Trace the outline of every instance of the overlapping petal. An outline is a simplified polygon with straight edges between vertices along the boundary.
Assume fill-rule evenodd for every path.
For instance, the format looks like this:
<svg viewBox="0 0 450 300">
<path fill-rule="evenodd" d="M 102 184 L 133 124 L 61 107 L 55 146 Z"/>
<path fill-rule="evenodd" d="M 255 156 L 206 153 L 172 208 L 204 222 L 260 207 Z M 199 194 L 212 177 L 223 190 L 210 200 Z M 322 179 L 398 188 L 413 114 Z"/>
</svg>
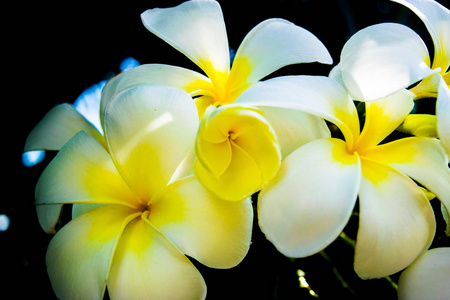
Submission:
<svg viewBox="0 0 450 300">
<path fill-rule="evenodd" d="M 64 146 L 43 172 L 37 183 L 35 195 L 37 205 L 43 205 L 77 203 L 96 204 L 94 203 L 107 204 L 121 204 L 133 207 L 137 206 L 139 202 L 118 173 L 108 152 L 91 136 L 84 132 L 80 132 L 67 143 Z"/>
<path fill-rule="evenodd" d="M 385 97 L 411 85 L 439 70 L 430 70 L 430 60 L 427 48 L 422 40 L 414 31 L 403 25 L 391 23 L 383 23 L 368 27 L 359 31 L 351 37 L 343 47 L 340 64 L 342 75 L 342 79 L 353 98 L 359 100 L 373 100 Z"/>
<path fill-rule="evenodd" d="M 283 254 L 293 257 L 302 257 L 314 254 L 327 246 L 339 235 L 346 224 L 353 210 L 356 201 L 360 177 L 360 168 L 358 155 L 347 153 L 345 142 L 335 139 L 322 139 L 308 143 L 293 152 L 284 160 L 277 175 L 259 194 L 258 203 L 259 225 L 266 236 L 277 248 Z"/>
<path fill-rule="evenodd" d="M 61 229 L 50 242 L 46 257 L 47 269 L 54 291 L 58 298 L 65 299 L 101 299 L 104 294 L 111 262 L 118 239 L 125 226 L 135 217 L 134 210 L 121 205 L 106 205 L 90 211 L 74 219 Z"/>
<path fill-rule="evenodd" d="M 120 92 L 110 101 L 105 113 L 105 134 L 112 157 L 121 175 L 141 201 L 147 202 L 168 183 L 177 168 L 186 156 L 194 141 L 198 123 L 198 118 L 196 108 L 188 94 L 178 89 L 160 86 L 149 86 L 141 85 Z"/>
<path fill-rule="evenodd" d="M 244 258 L 248 251 L 251 237 L 253 217 L 253 212 L 250 199 L 237 202 L 224 201 L 206 190 L 195 177 L 191 176 L 180 180 L 170 185 L 151 201 L 149 221 L 184 253 L 196 259 L 207 266 L 218 268 L 229 268 L 235 266 Z"/>
<path fill-rule="evenodd" d="M 128 224 L 119 240 L 108 278 L 108 291 L 111 299 L 204 299 L 206 295 L 206 285 L 201 275 L 191 262 L 172 244 L 147 221 L 141 218 L 136 218 Z"/>
<path fill-rule="evenodd" d="M 428 251 L 423 254 L 400 275 L 398 286 L 398 296 L 400 300 L 415 300 L 426 299 L 433 300 L 446 299 L 450 293 L 450 288 L 449 284 L 450 278 L 450 248 L 446 247 L 444 248 L 435 248 Z"/>
<path fill-rule="evenodd" d="M 403 269 L 413 262 L 418 256 L 430 246 L 434 236 L 436 226 L 433 211 L 429 202 L 419 187 L 411 180 L 391 167 L 361 157 L 361 168 L 362 172 L 361 185 L 359 190 L 360 218 L 355 250 L 355 270 L 361 278 L 376 278 L 390 275 Z"/>
<path fill-rule="evenodd" d="M 228 42 L 224 20 L 220 6 L 216 1 L 206 0 L 191 0 L 171 8 L 158 8 L 145 11 L 141 16 L 143 22 L 146 28 L 153 33 L 184 54 L 201 68 L 212 80 L 216 73 L 228 74 L 230 65 Z"/>
<path fill-rule="evenodd" d="M 251 105 L 255 107 L 273 107 L 286 108 L 300 110 L 325 119 L 337 125 L 343 133 L 348 144 L 352 145 L 355 140 L 359 135 L 359 121 L 356 109 L 351 98 L 341 85 L 335 81 L 327 77 L 317 76 L 301 76 L 285 76 L 268 80 L 251 87 L 241 94 L 235 103 L 242 105 Z"/>
<path fill-rule="evenodd" d="M 76 134 L 80 131 L 84 131 L 95 137 L 103 146 L 107 146 L 103 136 L 95 129 L 95 127 L 79 114 L 71 104 L 60 104 L 49 111 L 44 117 L 33 129 L 27 138 L 25 146 L 25 151 L 40 150 L 60 150 L 62 146 Z"/>
<path fill-rule="evenodd" d="M 257 109 L 237 106 L 223 106 L 212 112 L 204 118 L 200 125 L 197 137 L 196 145 L 197 161 L 195 165 L 195 171 L 199 179 L 205 187 L 223 199 L 237 201 L 247 198 L 257 191 L 273 177 L 279 168 L 281 157 L 278 141 L 273 130 Z"/>
</svg>

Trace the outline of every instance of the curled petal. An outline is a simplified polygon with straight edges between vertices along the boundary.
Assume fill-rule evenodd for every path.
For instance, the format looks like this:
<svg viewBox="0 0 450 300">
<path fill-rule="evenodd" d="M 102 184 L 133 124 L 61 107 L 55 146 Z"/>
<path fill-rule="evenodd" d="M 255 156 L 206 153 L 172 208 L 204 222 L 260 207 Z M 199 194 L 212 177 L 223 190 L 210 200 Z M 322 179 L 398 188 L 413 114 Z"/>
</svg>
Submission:
<svg viewBox="0 0 450 300">
<path fill-rule="evenodd" d="M 62 146 L 76 134 L 81 131 L 85 131 L 94 137 L 106 148 L 106 143 L 103 136 L 95 129 L 95 127 L 83 118 L 81 114 L 77 112 L 73 106 L 69 104 L 60 104 L 49 111 L 33 130 L 31 132 L 27 138 L 25 146 L 25 151 L 40 150 L 60 150 Z"/>
<path fill-rule="evenodd" d="M 112 156 L 117 168 L 124 179 L 141 200 L 148 202 L 159 191 L 166 186 L 176 170 L 188 153 L 191 146 L 194 142 L 198 123 L 198 117 L 195 105 L 187 93 L 181 90 L 169 87 L 140 85 L 120 92 L 110 101 L 105 114 L 105 134 Z"/>
<path fill-rule="evenodd" d="M 56 231 L 55 227 L 57 224 L 59 220 L 63 206 L 64 205 L 58 204 L 54 204 L 56 205 L 40 205 L 36 206 L 38 219 L 40 225 L 45 232 L 49 234 L 53 234 L 57 232 Z"/>
<path fill-rule="evenodd" d="M 250 199 L 237 202 L 224 201 L 206 190 L 195 176 L 190 176 L 171 184 L 157 196 L 151 204 L 150 209 L 149 221 L 184 253 L 196 259 L 205 265 L 216 268 L 230 268 L 240 263 L 247 253 L 249 249 L 252 231 L 253 211 Z"/>
<path fill-rule="evenodd" d="M 247 35 L 239 47 L 235 56 L 230 76 L 230 82 L 236 81 L 234 85 L 257 82 L 264 77 L 284 66 L 297 63 L 318 62 L 332 64 L 332 58 L 323 44 L 310 32 L 292 23 L 282 19 L 268 19 L 255 26 Z"/>
<path fill-rule="evenodd" d="M 112 299 L 204 299 L 206 295 L 206 285 L 201 275 L 191 262 L 172 244 L 148 222 L 140 218 L 136 218 L 128 224 L 119 240 L 108 279 L 108 292 Z"/>
<path fill-rule="evenodd" d="M 380 99 L 407 87 L 416 82 L 436 72 L 430 69 L 430 61 L 428 51 L 424 43 L 416 33 L 407 27 L 399 24 L 383 23 L 367 27 L 359 31 L 349 39 L 342 50 L 340 63 L 343 81 L 354 99 L 366 101 Z"/>
<path fill-rule="evenodd" d="M 400 300 L 412 300 L 427 299 L 434 300 L 445 299 L 450 293 L 450 288 L 448 283 L 450 282 L 450 248 L 446 247 L 444 248 L 436 248 L 429 250 L 423 254 L 400 275 L 398 286 L 398 295 Z"/>
<path fill-rule="evenodd" d="M 438 95 L 436 105 L 437 127 L 439 137 L 441 141 L 443 147 L 448 157 L 450 157 L 450 91 L 449 87 L 441 77 L 438 91 Z"/>
<path fill-rule="evenodd" d="M 436 226 L 433 211 L 429 202 L 425 195 L 417 185 L 409 178 L 386 165 L 362 158 L 361 162 L 362 176 L 359 193 L 360 203 L 360 219 L 355 251 L 355 271 L 362 278 L 377 278 L 387 276 L 397 272 L 405 268 L 410 264 L 424 251 L 428 248 L 433 240 Z"/>
<path fill-rule="evenodd" d="M 337 238 L 348 221 L 355 204 L 359 185 L 360 171 L 358 155 L 347 154 L 345 142 L 335 139 L 320 139 L 309 143 L 297 149 L 284 159 L 279 171 L 275 178 L 260 192 L 258 200 L 258 210 L 259 224 L 264 234 L 277 248 L 283 254 L 292 257 L 305 257 L 318 252 L 327 246 Z"/>
<path fill-rule="evenodd" d="M 420 137 L 424 137 L 437 138 L 437 119 L 435 115 L 423 114 L 411 114 L 406 117 L 404 121 L 397 129 L 399 131 Z"/>
<path fill-rule="evenodd" d="M 450 10 L 436 1 L 430 0 L 391 0 L 405 6 L 412 10 L 425 24 L 432 38 L 435 51 L 433 61 L 433 69 L 440 68 L 442 72 L 445 72 L 448 68 L 450 64 Z"/>
<path fill-rule="evenodd" d="M 175 7 L 162 9 L 158 8 L 145 11 L 141 16 L 143 23 L 147 29 L 159 37 L 184 54 L 205 71 L 210 78 L 216 73 L 228 73 L 230 64 L 228 42 L 225 25 L 220 5 L 216 1 L 204 0 L 195 0 L 193 1 L 187 1 Z"/>
<path fill-rule="evenodd" d="M 195 168 L 200 181 L 209 189 L 218 196 L 228 200 L 240 200 L 249 196 L 257 191 L 274 176 L 278 169 L 281 159 L 281 155 L 278 142 L 274 132 L 270 125 L 257 110 L 235 106 L 225 106 L 216 110 L 206 117 L 201 123 L 197 138 L 196 149 L 198 159 Z"/>
<path fill-rule="evenodd" d="M 109 270 L 118 238 L 126 225 L 135 217 L 133 210 L 124 206 L 112 205 L 106 205 L 89 211 L 74 219 L 61 229 L 50 242 L 46 256 L 47 270 L 54 290 L 58 298 L 63 299 L 102 299 L 105 290 Z"/>
</svg>

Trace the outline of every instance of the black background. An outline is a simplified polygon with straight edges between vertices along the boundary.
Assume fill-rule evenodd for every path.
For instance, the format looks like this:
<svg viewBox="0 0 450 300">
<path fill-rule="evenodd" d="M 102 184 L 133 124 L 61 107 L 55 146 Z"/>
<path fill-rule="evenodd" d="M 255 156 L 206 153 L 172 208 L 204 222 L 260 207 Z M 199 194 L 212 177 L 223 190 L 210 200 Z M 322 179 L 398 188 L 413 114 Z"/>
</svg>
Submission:
<svg viewBox="0 0 450 300">
<path fill-rule="evenodd" d="M 16 2 L 2 9 L 2 63 L 2 124 L 2 196 L 0 200 L 0 214 L 6 214 L 11 220 L 9 229 L 0 233 L 0 299 L 55 299 L 45 268 L 45 253 L 50 237 L 39 226 L 33 204 L 35 183 L 51 155 L 43 163 L 31 168 L 22 166 L 21 157 L 27 135 L 49 109 L 60 103 L 73 102 L 84 89 L 118 72 L 121 60 L 130 56 L 142 63 L 165 63 L 200 70 L 180 53 L 147 31 L 140 21 L 140 13 L 150 8 L 175 6 L 183 1 L 149 1 L 137 4 L 131 1 L 102 3 L 60 2 L 56 4 Z M 352 269 L 352 249 L 339 240 L 326 249 L 333 262 L 328 261 L 318 254 L 309 258 L 292 261 L 278 253 L 272 245 L 266 241 L 255 222 L 253 241 L 249 254 L 238 267 L 228 270 L 213 270 L 197 264 L 208 286 L 208 299 L 287 299 L 308 297 L 308 290 L 299 288 L 296 271 L 299 267 L 306 272 L 308 282 L 321 299 L 343 296 L 349 298 L 351 294 L 334 275 L 336 268 L 347 277 L 358 298 L 383 295 L 384 300 L 395 296 L 385 280 L 362 281 L 357 278 Z M 372 0 L 308 0 L 232 1 L 221 1 L 231 49 L 236 49 L 246 34 L 261 21 L 274 17 L 284 18 L 312 32 L 323 42 L 330 52 L 336 65 L 342 47 L 347 39 L 358 30 L 370 25 L 386 21 L 406 24 L 416 30 L 429 45 L 430 37 L 420 20 L 408 10 L 395 3 Z M 307 64 L 286 67 L 272 75 L 299 74 L 328 75 L 331 66 L 316 64 Z"/>
</svg>

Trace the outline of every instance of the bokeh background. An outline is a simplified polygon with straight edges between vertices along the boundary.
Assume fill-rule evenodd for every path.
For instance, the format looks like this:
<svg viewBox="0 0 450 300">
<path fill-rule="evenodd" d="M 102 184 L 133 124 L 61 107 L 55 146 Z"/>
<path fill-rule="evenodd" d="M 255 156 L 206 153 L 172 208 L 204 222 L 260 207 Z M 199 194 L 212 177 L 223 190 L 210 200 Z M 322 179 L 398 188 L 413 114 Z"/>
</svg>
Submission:
<svg viewBox="0 0 450 300">
<path fill-rule="evenodd" d="M 0 299 L 55 299 L 45 268 L 45 253 L 50 237 L 39 226 L 34 205 L 34 187 L 40 174 L 54 154 L 48 153 L 42 162 L 32 167 L 24 166 L 22 160 L 23 147 L 28 133 L 51 108 L 60 103 L 67 102 L 72 103 L 88 88 L 118 73 L 123 60 L 130 57 L 141 63 L 165 63 L 200 70 L 180 53 L 146 30 L 140 21 L 140 13 L 150 8 L 175 6 L 183 1 L 149 0 L 138 4 L 132 1 L 100 3 L 60 2 L 51 5 L 46 2 L 14 2 L 3 8 L 2 29 L 3 71 L 1 108 L 2 116 L 2 195 L 0 202 Z M 208 287 L 208 299 L 314 299 L 314 292 L 321 300 L 341 297 L 359 299 L 373 298 L 396 299 L 396 294 L 390 282 L 384 279 L 364 281 L 357 278 L 352 268 L 353 248 L 343 240 L 338 239 L 321 253 L 308 258 L 292 260 L 283 256 L 264 238 L 255 221 L 253 241 L 249 254 L 239 266 L 229 270 L 215 270 L 196 264 L 203 275 Z M 255 25 L 268 18 L 284 18 L 312 32 L 323 42 L 330 52 L 336 65 L 339 61 L 340 52 L 347 39 L 359 29 L 382 22 L 396 22 L 408 25 L 419 33 L 432 50 L 431 39 L 420 19 L 404 7 L 386 0 L 320 0 L 220 1 L 223 11 L 231 49 L 236 49 L 244 37 Z M 328 75 L 332 66 L 315 63 L 285 67 L 269 77 L 292 74 Z M 355 237 L 358 218 L 352 218 L 346 230 L 347 235 Z M 303 274 L 309 288 L 301 285 L 299 274 Z M 437 245 L 446 245 L 448 239 L 440 238 Z M 449 7 L 449 0 L 438 1 Z M 399 278 L 397 274 L 391 277 L 394 282 Z"/>
</svg>

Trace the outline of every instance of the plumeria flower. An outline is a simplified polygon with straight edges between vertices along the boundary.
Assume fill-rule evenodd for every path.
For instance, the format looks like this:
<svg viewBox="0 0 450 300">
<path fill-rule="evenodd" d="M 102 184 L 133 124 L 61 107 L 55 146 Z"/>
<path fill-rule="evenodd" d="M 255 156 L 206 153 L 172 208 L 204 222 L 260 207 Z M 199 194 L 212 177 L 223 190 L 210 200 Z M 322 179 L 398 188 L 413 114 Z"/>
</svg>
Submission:
<svg viewBox="0 0 450 300">
<path fill-rule="evenodd" d="M 380 144 L 403 120 L 413 107 L 413 93 L 403 90 L 386 98 L 366 103 L 366 117 L 364 126 L 361 132 L 359 119 L 354 103 L 344 88 L 337 82 L 327 77 L 299 76 L 287 76 L 268 80 L 247 90 L 240 96 L 248 103 L 253 102 L 255 106 L 281 106 L 302 110 L 325 119 L 335 124 L 343 134 L 344 140 L 333 138 L 318 139 L 298 148 L 283 160 L 277 174 L 260 192 L 258 200 L 259 225 L 267 237 L 281 253 L 291 257 L 304 257 L 319 252 L 337 238 L 347 223 L 359 196 L 359 213 L 360 219 L 355 251 L 355 270 L 361 278 L 375 278 L 390 275 L 405 268 L 430 246 L 435 233 L 435 222 L 433 210 L 423 191 L 413 180 L 417 181 L 431 191 L 448 209 L 450 205 L 450 171 L 447 166 L 448 160 L 443 151 L 439 140 L 420 137 L 411 137 Z"/>
<path fill-rule="evenodd" d="M 240 94 L 251 85 L 280 68 L 291 64 L 311 62 L 332 63 L 332 59 L 324 45 L 310 32 L 283 19 L 269 19 L 262 22 L 252 29 L 246 36 L 237 50 L 230 69 L 230 54 L 225 24 L 219 3 L 211 0 L 191 0 L 172 8 L 156 9 L 149 9 L 141 15 L 142 21 L 147 29 L 181 52 L 202 69 L 206 76 L 194 71 L 169 65 L 153 64 L 143 65 L 116 77 L 108 85 L 101 104 L 105 107 L 111 95 L 124 88 L 140 84 L 156 84 L 174 86 L 185 90 L 194 98 L 198 109 L 199 116 L 202 117 L 206 109 L 212 105 L 216 107 L 233 103 Z"/>
<path fill-rule="evenodd" d="M 342 76 L 342 81 L 354 99 L 368 101 L 385 97 L 417 83 L 411 90 L 415 95 L 415 99 L 427 97 L 437 97 L 436 109 L 437 121 L 433 124 L 437 127 L 437 131 L 448 156 L 450 152 L 450 136 L 449 132 L 450 120 L 450 74 L 449 70 L 450 62 L 450 11 L 440 4 L 432 0 L 392 0 L 409 8 L 421 18 L 432 38 L 434 49 L 433 60 L 431 64 L 429 51 L 420 37 L 411 29 L 403 25 L 391 23 L 384 23 L 371 26 L 361 30 L 351 37 L 342 50 L 340 63 L 333 73 Z M 416 117 L 410 130 L 413 134 L 416 126 L 421 126 L 426 119 Z"/>
<path fill-rule="evenodd" d="M 448 283 L 450 282 L 450 248 L 446 247 L 441 248 L 436 248 L 429 250 L 423 254 L 400 275 L 398 286 L 398 295 L 400 300 L 428 299 L 433 300 L 447 299 L 450 294 L 450 287 Z"/>
<path fill-rule="evenodd" d="M 204 299 L 206 292 L 205 281 L 185 254 L 210 267 L 219 268 L 229 268 L 238 264 L 245 256 L 249 248 L 253 213 L 250 199 L 238 202 L 223 201 L 205 190 L 195 176 L 182 176 L 183 161 L 192 146 L 198 127 L 198 119 L 195 105 L 188 94 L 181 90 L 167 87 L 141 86 L 122 91 L 110 100 L 104 115 L 104 126 L 108 152 L 92 135 L 81 131 L 66 143 L 44 171 L 36 186 L 36 204 L 40 207 L 50 207 L 73 203 L 73 219 L 59 230 L 49 244 L 46 259 L 48 273 L 56 295 L 63 299 L 101 299 L 107 287 L 110 299 Z M 46 231 L 54 230 L 53 217 L 50 210 L 38 210 L 41 220 L 51 220 L 41 223 Z"/>
</svg>

